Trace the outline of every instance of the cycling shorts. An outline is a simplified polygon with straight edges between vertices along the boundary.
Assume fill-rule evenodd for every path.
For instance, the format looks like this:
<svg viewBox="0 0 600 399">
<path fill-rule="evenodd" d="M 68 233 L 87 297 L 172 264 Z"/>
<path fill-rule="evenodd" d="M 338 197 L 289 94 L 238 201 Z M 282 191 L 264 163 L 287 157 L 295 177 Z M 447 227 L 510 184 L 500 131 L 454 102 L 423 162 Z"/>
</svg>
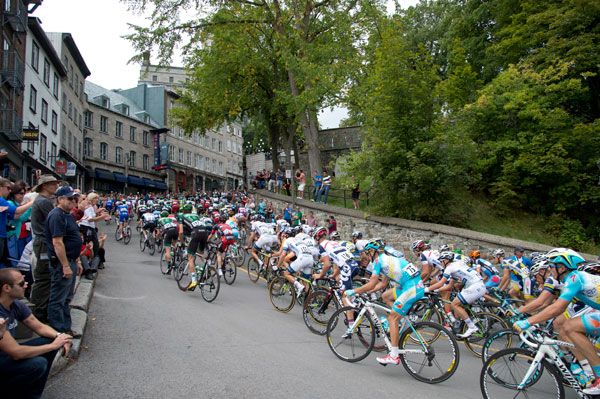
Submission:
<svg viewBox="0 0 600 399">
<path fill-rule="evenodd" d="M 277 235 L 265 234 L 263 236 L 262 234 L 254 244 L 254 248 L 258 250 L 270 251 L 272 248 L 277 246 L 278 242 Z"/>
<path fill-rule="evenodd" d="M 163 231 L 164 248 L 165 247 L 171 247 L 173 241 L 177 241 L 178 237 L 178 229 L 176 228 L 170 228 L 168 229 Z"/>
<path fill-rule="evenodd" d="M 581 317 L 583 325 L 587 334 L 593 336 L 600 336 L 600 311 L 596 310 L 595 311 L 584 314 Z"/>
<path fill-rule="evenodd" d="M 145 222 L 143 226 L 143 229 L 150 232 L 154 232 L 154 231 L 156 227 L 156 223 L 153 221 L 151 222 Z"/>
<path fill-rule="evenodd" d="M 237 241 L 234 239 L 228 239 L 224 237 L 221 237 L 221 243 L 218 248 L 218 251 L 222 253 L 226 252 L 229 246 L 235 243 Z"/>
<path fill-rule="evenodd" d="M 402 316 L 405 316 L 410 310 L 414 303 L 424 297 L 424 287 L 414 286 L 406 289 L 398 286 L 393 288 L 394 292 L 394 298 L 395 300 L 391 309 Z"/>
<path fill-rule="evenodd" d="M 474 303 L 476 301 L 481 298 L 485 295 L 487 291 L 486 286 L 482 283 L 476 283 L 462 289 L 458 295 L 459 300 L 465 305 Z"/>
<path fill-rule="evenodd" d="M 186 252 L 190 255 L 196 255 L 196 253 L 201 253 L 205 250 L 209 234 L 206 230 L 197 228 L 193 229 L 190 237 L 190 241 Z"/>
<path fill-rule="evenodd" d="M 308 274 L 312 274 L 312 269 L 314 262 L 312 255 L 306 254 L 302 254 L 293 261 L 288 267 L 288 272 L 292 273 L 296 273 L 300 272 L 304 275 Z"/>
<path fill-rule="evenodd" d="M 119 221 L 120 223 L 127 222 L 129 219 L 129 214 L 123 214 L 119 213 Z"/>
</svg>

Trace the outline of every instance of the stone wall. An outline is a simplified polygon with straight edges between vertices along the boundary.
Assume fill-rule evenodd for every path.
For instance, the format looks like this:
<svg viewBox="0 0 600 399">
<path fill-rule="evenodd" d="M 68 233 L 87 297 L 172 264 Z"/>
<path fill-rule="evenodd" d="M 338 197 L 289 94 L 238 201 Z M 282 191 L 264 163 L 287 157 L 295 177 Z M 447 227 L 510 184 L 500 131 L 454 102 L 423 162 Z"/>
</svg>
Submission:
<svg viewBox="0 0 600 399">
<path fill-rule="evenodd" d="M 478 249 L 482 252 L 482 256 L 486 256 L 493 250 L 497 248 L 504 248 L 507 254 L 512 254 L 515 246 L 522 246 L 527 252 L 538 251 L 549 251 L 552 247 L 546 245 L 458 228 L 442 225 L 388 217 L 373 216 L 361 211 L 346 209 L 314 202 L 296 199 L 295 203 L 306 216 L 309 211 L 313 211 L 320 225 L 324 225 L 327 218 L 332 214 L 336 218 L 338 229 L 342 239 L 349 240 L 353 230 L 360 230 L 366 238 L 382 237 L 392 246 L 410 256 L 410 244 L 414 241 L 420 239 L 428 241 L 434 249 L 445 243 L 461 249 L 466 254 L 473 249 Z M 272 201 L 277 213 L 291 201 L 291 197 L 274 194 L 263 190 L 256 191 L 257 201 L 262 197 L 268 201 Z M 595 255 L 581 254 L 588 259 L 596 259 Z"/>
</svg>

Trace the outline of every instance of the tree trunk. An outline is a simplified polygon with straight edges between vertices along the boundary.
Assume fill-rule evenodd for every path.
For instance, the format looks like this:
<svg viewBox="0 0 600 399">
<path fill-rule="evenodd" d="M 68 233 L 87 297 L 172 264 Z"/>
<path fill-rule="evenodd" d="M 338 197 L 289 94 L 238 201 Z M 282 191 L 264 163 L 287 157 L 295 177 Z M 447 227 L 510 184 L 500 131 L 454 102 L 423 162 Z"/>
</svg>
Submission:
<svg viewBox="0 0 600 399">
<path fill-rule="evenodd" d="M 268 132 L 269 136 L 270 151 L 272 159 L 273 167 L 274 172 L 280 170 L 280 164 L 278 156 L 279 154 L 280 125 L 276 123 L 274 124 L 269 121 L 267 121 Z"/>
<path fill-rule="evenodd" d="M 298 139 L 297 135 L 294 135 L 293 138 L 294 159 L 294 169 L 296 170 L 300 168 L 299 161 L 299 155 L 300 153 L 298 145 Z"/>
</svg>

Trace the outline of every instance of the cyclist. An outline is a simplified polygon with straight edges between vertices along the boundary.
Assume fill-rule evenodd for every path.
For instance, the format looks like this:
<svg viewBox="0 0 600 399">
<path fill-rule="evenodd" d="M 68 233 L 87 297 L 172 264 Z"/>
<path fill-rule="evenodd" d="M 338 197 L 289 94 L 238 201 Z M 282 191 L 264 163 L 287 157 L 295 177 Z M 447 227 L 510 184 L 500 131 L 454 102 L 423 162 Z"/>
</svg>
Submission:
<svg viewBox="0 0 600 399">
<path fill-rule="evenodd" d="M 162 232 L 163 238 L 163 245 L 165 249 L 165 260 L 167 263 L 171 261 L 171 247 L 172 243 L 178 241 L 179 231 L 179 226 L 176 218 L 174 215 L 170 215 L 168 211 L 162 210 L 160 217 L 157 221 L 158 226 Z"/>
<path fill-rule="evenodd" d="M 220 240 L 220 244 L 217 248 L 217 269 L 219 276 L 223 276 L 223 255 L 227 250 L 230 245 L 235 244 L 237 236 L 237 225 L 234 230 L 224 214 L 219 215 L 218 223 L 214 224 L 208 238 L 209 241 L 213 236 Z"/>
<path fill-rule="evenodd" d="M 382 298 L 391 308 L 388 318 L 389 326 L 397 326 L 390 329 L 391 351 L 386 356 L 376 358 L 377 362 L 383 365 L 392 364 L 398 365 L 400 361 L 399 354 L 399 320 L 406 315 L 414 303 L 424 297 L 425 288 L 418 268 L 404 258 L 392 256 L 380 252 L 383 248 L 378 240 L 373 240 L 366 245 L 364 250 L 368 252 L 373 264 L 373 270 L 370 280 L 364 285 L 355 289 L 346 290 L 345 295 L 349 297 L 362 293 L 373 292 L 387 287 L 389 281 L 392 286 L 383 293 Z"/>
<path fill-rule="evenodd" d="M 147 207 L 144 205 L 142 205 L 137 208 L 137 224 L 140 229 L 141 229 L 143 223 L 142 220 L 142 215 L 147 212 Z"/>
<path fill-rule="evenodd" d="M 430 245 L 422 240 L 416 240 L 411 245 L 411 249 L 421 262 L 422 266 L 421 273 L 421 277 L 424 282 L 427 282 L 435 273 L 435 268 L 440 269 L 440 263 L 438 260 L 439 252 L 430 249 Z"/>
<path fill-rule="evenodd" d="M 327 239 L 327 230 L 323 227 L 318 227 L 313 234 L 313 238 L 318 246 L 320 260 L 323 264 L 322 270 L 319 273 L 313 274 L 313 279 L 319 279 L 323 277 L 331 267 L 332 263 L 334 270 L 333 277 L 337 279 L 339 283 L 339 287 L 342 291 L 352 289 L 352 279 L 358 271 L 358 265 L 354 258 L 353 254 L 348 251 L 346 247 L 342 246 L 338 242 Z"/>
<path fill-rule="evenodd" d="M 126 223 L 127 225 L 129 221 L 129 215 L 128 206 L 125 204 L 121 202 L 117 202 L 116 205 L 116 212 L 118 213 L 119 219 L 119 224 L 118 228 L 119 232 L 118 237 L 119 235 L 119 240 L 123 238 L 123 229 Z"/>
<path fill-rule="evenodd" d="M 444 270 L 441 279 L 426 289 L 426 292 L 451 291 L 454 286 L 455 281 L 464 284 L 462 289 L 451 303 L 451 307 L 457 317 L 464 321 L 467 325 L 467 330 L 462 334 L 456 335 L 460 338 L 467 338 L 479 330 L 463 308 L 461 304 L 466 305 L 471 304 L 483 297 L 487 291 L 482 278 L 477 272 L 462 261 L 454 260 L 454 253 L 448 251 L 441 253 L 438 259 L 441 265 Z M 451 312 L 447 314 L 453 319 Z"/>
<path fill-rule="evenodd" d="M 481 254 L 479 250 L 472 250 L 469 255 L 470 264 L 475 267 L 478 273 L 482 276 L 487 290 L 489 291 L 493 288 L 497 287 L 501 280 L 499 276 L 499 273 L 495 266 L 490 262 L 486 260 L 481 258 Z M 456 261 L 456 254 L 455 259 Z"/>
<path fill-rule="evenodd" d="M 315 247 L 310 245 L 311 241 L 314 245 L 314 240 L 305 240 L 301 237 L 295 237 L 293 228 L 287 227 L 280 233 L 283 237 L 283 242 L 281 248 L 281 255 L 279 259 L 278 266 L 284 265 L 283 274 L 287 281 L 294 285 L 298 297 L 300 297 L 305 289 L 305 285 L 293 278 L 296 273 L 300 273 L 305 279 L 310 279 L 314 262 L 313 256 Z"/>
<path fill-rule="evenodd" d="M 565 321 L 562 327 L 562 334 L 568 342 L 574 343 L 575 347 L 570 349 L 584 369 L 585 359 L 591 365 L 595 378 L 591 386 L 582 391 L 588 395 L 600 395 L 600 360 L 595 347 L 586 334 L 595 337 L 600 336 L 600 300 L 598 293 L 600 286 L 600 276 L 583 271 L 577 270 L 579 266 L 583 266 L 585 261 L 583 257 L 573 250 L 564 248 L 556 248 L 547 253 L 547 260 L 555 266 L 558 278 L 564 285 L 561 290 L 559 298 L 551 305 L 535 315 L 523 320 L 518 321 L 513 324 L 513 328 L 519 332 L 527 329 L 534 325 L 558 316 L 565 311 L 573 300 L 576 298 L 597 311 L 571 318 Z"/>
<path fill-rule="evenodd" d="M 263 268 L 263 262 L 258 256 L 258 251 L 262 249 L 263 251 L 270 252 L 272 248 L 276 246 L 279 242 L 274 230 L 273 224 L 260 221 L 265 219 L 260 215 L 256 215 L 257 217 L 255 221 L 251 222 L 251 234 L 249 238 L 249 243 L 251 243 L 255 240 L 251 250 L 251 256 L 259 263 L 259 270 Z"/>
<path fill-rule="evenodd" d="M 148 208 L 142 215 L 140 220 L 142 224 L 142 228 L 141 233 L 143 234 L 145 243 L 148 239 L 148 233 L 153 234 L 155 233 L 156 225 L 156 218 L 153 212 L 152 213 Z"/>
<path fill-rule="evenodd" d="M 188 286 L 188 290 L 193 291 L 196 287 L 198 282 L 195 270 L 195 259 L 197 255 L 201 256 L 205 249 L 209 233 L 212 228 L 212 221 L 207 218 L 201 218 L 196 214 L 192 213 L 193 208 L 191 204 L 184 204 L 181 208 L 181 212 L 179 216 L 179 221 L 181 225 L 180 230 L 180 240 L 184 237 L 190 237 L 190 241 L 187 248 L 188 270 L 190 274 L 191 280 Z"/>
</svg>

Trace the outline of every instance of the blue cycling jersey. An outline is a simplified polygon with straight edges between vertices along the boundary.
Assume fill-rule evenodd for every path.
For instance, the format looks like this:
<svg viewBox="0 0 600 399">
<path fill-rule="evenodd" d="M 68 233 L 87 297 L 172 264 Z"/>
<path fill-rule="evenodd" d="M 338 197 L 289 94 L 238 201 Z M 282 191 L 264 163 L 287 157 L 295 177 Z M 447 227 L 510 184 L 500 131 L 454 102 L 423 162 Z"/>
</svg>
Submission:
<svg viewBox="0 0 600 399">
<path fill-rule="evenodd" d="M 559 298 L 570 302 L 574 299 L 577 299 L 589 306 L 597 310 L 600 310 L 600 276 L 593 275 L 582 271 L 573 271 L 566 276 Z"/>
<path fill-rule="evenodd" d="M 128 210 L 128 206 L 125 204 L 118 206 L 117 210 L 120 216 L 128 216 L 129 212 Z"/>
<path fill-rule="evenodd" d="M 409 262 L 404 258 L 400 258 L 388 255 L 384 253 L 379 255 L 373 265 L 373 274 L 378 276 L 383 275 L 389 278 L 395 284 L 403 289 L 423 287 L 419 269 Z"/>
</svg>

